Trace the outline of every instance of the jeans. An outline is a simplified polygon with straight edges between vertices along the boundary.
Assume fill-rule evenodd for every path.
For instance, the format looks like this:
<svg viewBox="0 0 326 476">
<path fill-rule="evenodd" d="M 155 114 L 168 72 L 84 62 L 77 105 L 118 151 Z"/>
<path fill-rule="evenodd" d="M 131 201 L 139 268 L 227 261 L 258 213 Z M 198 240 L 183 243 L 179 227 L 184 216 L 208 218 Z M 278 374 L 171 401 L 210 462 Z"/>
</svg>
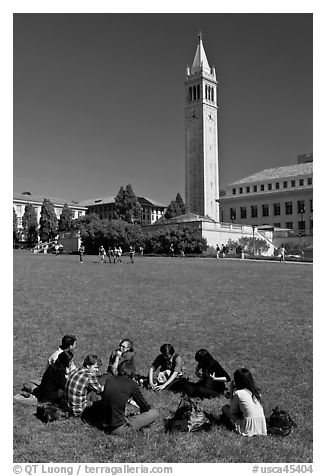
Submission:
<svg viewBox="0 0 326 476">
<path fill-rule="evenodd" d="M 159 417 L 159 412 L 155 409 L 150 409 L 149 411 L 141 413 L 135 416 L 127 417 L 127 422 L 123 425 L 115 428 L 109 433 L 116 436 L 126 436 L 129 430 L 138 430 L 144 427 L 148 426 L 152 423 Z"/>
</svg>

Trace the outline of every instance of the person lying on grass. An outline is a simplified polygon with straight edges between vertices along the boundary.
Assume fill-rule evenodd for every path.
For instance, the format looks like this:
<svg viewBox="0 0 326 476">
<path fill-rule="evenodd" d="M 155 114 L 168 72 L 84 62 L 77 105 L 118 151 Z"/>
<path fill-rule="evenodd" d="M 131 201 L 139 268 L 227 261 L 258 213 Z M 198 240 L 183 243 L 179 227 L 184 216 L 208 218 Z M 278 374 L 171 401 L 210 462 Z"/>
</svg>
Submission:
<svg viewBox="0 0 326 476">
<path fill-rule="evenodd" d="M 167 343 L 160 346 L 160 354 L 156 357 L 149 370 L 148 377 L 149 386 L 152 390 L 159 391 L 166 389 L 175 390 L 178 386 L 179 381 L 183 374 L 181 357 L 177 354 L 176 354 L 172 345 Z M 159 372 L 157 378 L 154 383 L 154 372 L 159 368 Z"/>
<path fill-rule="evenodd" d="M 96 375 L 102 363 L 100 358 L 95 355 L 91 354 L 85 358 L 82 368 L 69 374 L 65 387 L 64 396 L 64 403 L 66 408 L 70 413 L 71 415 L 76 417 L 81 416 L 84 410 L 92 405 L 94 401 L 98 401 L 103 391 L 103 387 L 97 379 Z"/>
<path fill-rule="evenodd" d="M 67 335 L 63 336 L 61 345 L 58 348 L 49 358 L 48 361 L 48 365 L 50 365 L 54 363 L 57 359 L 61 352 L 66 351 L 71 351 L 73 352 L 76 346 L 77 340 L 75 336 L 73 335 Z M 77 368 L 73 360 L 71 360 L 70 363 L 69 368 L 69 372 L 71 372 Z"/>
<path fill-rule="evenodd" d="M 151 424 L 158 418 L 159 414 L 156 409 L 151 409 L 150 406 L 144 398 L 137 384 L 133 379 L 133 372 L 131 367 L 126 362 L 119 367 L 117 375 L 108 375 L 106 381 L 103 395 L 101 403 L 102 421 L 102 429 L 115 436 L 125 436 L 131 428 L 133 430 L 138 430 Z M 140 413 L 135 415 L 126 416 L 126 405 L 131 399 L 139 409 Z"/>
<path fill-rule="evenodd" d="M 230 386 L 231 400 L 231 404 L 222 407 L 222 420 L 226 423 L 229 428 L 234 430 L 240 435 L 249 437 L 257 435 L 267 435 L 266 422 L 262 405 L 260 391 L 256 384 L 250 371 L 245 368 L 239 368 L 234 373 L 234 381 L 232 381 Z"/>
<path fill-rule="evenodd" d="M 37 398 L 39 402 L 49 402 L 59 404 L 63 404 L 62 400 L 69 370 L 69 366 L 74 356 L 72 352 L 68 350 L 61 352 L 55 362 L 48 366 L 43 375 L 40 385 L 33 390 L 33 395 Z"/>
<path fill-rule="evenodd" d="M 119 367 L 124 363 L 128 363 L 129 368 L 131 369 L 133 373 L 136 373 L 134 358 L 133 347 L 132 341 L 129 339 L 122 339 L 117 349 L 111 353 L 109 360 L 109 364 L 107 372 L 117 376 Z"/>
</svg>

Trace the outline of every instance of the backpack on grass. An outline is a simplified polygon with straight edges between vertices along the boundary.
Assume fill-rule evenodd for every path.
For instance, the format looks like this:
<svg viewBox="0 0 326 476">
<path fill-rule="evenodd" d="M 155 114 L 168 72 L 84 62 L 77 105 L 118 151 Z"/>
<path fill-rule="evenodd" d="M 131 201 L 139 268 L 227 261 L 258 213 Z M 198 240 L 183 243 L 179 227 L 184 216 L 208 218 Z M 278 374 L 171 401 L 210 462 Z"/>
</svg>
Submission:
<svg viewBox="0 0 326 476">
<path fill-rule="evenodd" d="M 60 407 L 59 406 L 49 402 L 47 403 L 39 403 L 37 407 L 36 414 L 37 418 L 41 420 L 43 423 L 47 423 L 55 421 L 62 420 L 69 418 L 70 415 L 69 412 L 65 411 Z"/>
<path fill-rule="evenodd" d="M 201 409 L 199 405 L 194 402 L 186 395 L 182 395 L 179 405 L 173 417 L 167 420 L 166 419 L 165 428 L 166 433 L 175 433 L 179 431 L 184 432 L 189 432 L 206 431 L 210 429 L 212 425 L 212 423 L 205 412 Z"/>
<path fill-rule="evenodd" d="M 272 410 L 270 417 L 266 418 L 267 429 L 269 434 L 279 436 L 284 436 L 289 435 L 293 428 L 297 426 L 295 422 L 292 419 L 288 412 L 277 407 Z"/>
</svg>

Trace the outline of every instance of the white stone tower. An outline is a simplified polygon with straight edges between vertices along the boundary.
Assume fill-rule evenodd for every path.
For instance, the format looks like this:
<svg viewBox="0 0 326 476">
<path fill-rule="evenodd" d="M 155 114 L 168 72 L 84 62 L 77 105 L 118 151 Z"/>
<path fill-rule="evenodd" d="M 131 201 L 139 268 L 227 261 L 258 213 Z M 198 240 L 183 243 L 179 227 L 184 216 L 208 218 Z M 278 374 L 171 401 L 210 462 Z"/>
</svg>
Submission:
<svg viewBox="0 0 326 476">
<path fill-rule="evenodd" d="M 218 149 L 217 98 L 217 84 L 215 67 L 210 68 L 205 52 L 201 34 L 199 34 L 197 48 L 192 67 L 187 66 L 185 85 L 185 169 L 186 173 L 185 182 L 185 200 L 187 211 L 204 216 L 208 216 L 219 222 L 219 209 L 217 200 L 219 196 Z"/>
</svg>

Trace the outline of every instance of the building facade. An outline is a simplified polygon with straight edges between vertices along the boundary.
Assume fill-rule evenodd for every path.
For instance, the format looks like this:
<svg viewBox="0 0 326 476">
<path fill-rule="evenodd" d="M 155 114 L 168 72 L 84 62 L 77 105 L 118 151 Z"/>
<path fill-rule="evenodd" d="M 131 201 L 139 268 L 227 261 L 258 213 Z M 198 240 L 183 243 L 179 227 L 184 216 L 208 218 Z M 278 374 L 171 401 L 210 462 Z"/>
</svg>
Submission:
<svg viewBox="0 0 326 476">
<path fill-rule="evenodd" d="M 85 215 L 87 208 L 81 205 L 77 202 L 54 198 L 39 196 L 34 195 L 29 192 L 24 192 L 22 193 L 14 194 L 13 201 L 13 206 L 17 215 L 17 219 L 18 231 L 22 231 L 22 219 L 25 212 L 25 206 L 31 203 L 36 213 L 37 219 L 39 224 L 41 214 L 41 210 L 44 199 L 47 198 L 53 203 L 56 215 L 59 220 L 64 204 L 67 204 L 72 212 L 72 219 L 78 218 Z"/>
<path fill-rule="evenodd" d="M 227 187 L 225 196 L 219 198 L 221 217 L 222 222 L 244 224 L 254 226 L 271 226 L 277 228 L 285 228 L 293 231 L 293 235 L 300 236 L 309 236 L 313 234 L 313 165 L 311 161 L 271 169 L 267 169 L 232 183 Z"/>
<path fill-rule="evenodd" d="M 164 216 L 167 207 L 165 205 L 145 197 L 136 197 L 141 206 L 141 210 L 140 225 L 150 225 L 154 223 L 159 219 Z M 99 215 L 100 219 L 107 219 L 111 220 L 114 218 L 115 206 L 115 197 L 112 196 L 95 199 L 87 200 L 80 202 L 80 204 L 87 208 L 89 213 L 95 213 Z"/>
<path fill-rule="evenodd" d="M 219 204 L 216 200 L 219 196 L 218 149 L 217 94 L 217 83 L 215 67 L 210 68 L 205 52 L 201 35 L 199 34 L 197 47 L 192 67 L 187 66 L 185 84 L 185 203 L 186 211 L 203 216 L 208 216 L 216 221 L 219 221 Z"/>
</svg>

